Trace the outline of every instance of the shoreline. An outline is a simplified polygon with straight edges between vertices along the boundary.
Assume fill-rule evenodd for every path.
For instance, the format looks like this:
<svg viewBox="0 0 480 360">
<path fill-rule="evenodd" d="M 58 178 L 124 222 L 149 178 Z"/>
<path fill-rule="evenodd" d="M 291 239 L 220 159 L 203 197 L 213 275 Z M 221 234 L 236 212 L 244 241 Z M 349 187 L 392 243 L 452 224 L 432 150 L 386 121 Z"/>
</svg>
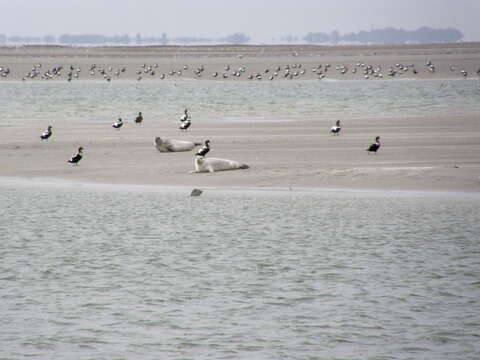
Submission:
<svg viewBox="0 0 480 360">
<path fill-rule="evenodd" d="M 467 78 L 452 77 L 418 78 L 413 77 L 391 78 L 385 78 L 373 80 L 371 81 L 380 82 L 442 82 L 447 81 L 470 82 L 480 82 L 480 76 Z M 305 78 L 283 79 L 279 78 L 268 84 L 283 83 L 292 83 L 315 82 L 319 81 L 324 82 L 360 82 L 365 81 L 365 79 L 359 78 L 348 78 L 333 77 L 324 79 L 310 78 Z M 186 83 L 198 83 L 203 81 L 207 81 L 210 83 L 228 83 L 224 80 L 220 79 L 210 79 L 208 80 L 191 77 L 183 77 L 185 78 L 169 79 L 168 78 L 162 79 L 154 78 L 142 80 L 142 83 L 163 83 L 167 84 Z M 21 79 L 6 79 L 0 80 L 0 83 L 19 84 L 23 84 L 27 83 L 32 84 L 41 84 L 50 83 L 52 84 L 65 83 L 65 78 L 59 78 L 57 79 L 52 79 L 47 82 L 38 81 L 38 80 L 28 82 Z M 75 80 L 74 84 L 88 84 L 92 83 L 101 84 L 105 84 L 104 80 L 96 78 L 91 79 L 85 79 Z M 122 78 L 114 81 L 114 84 L 128 83 L 133 84 L 137 84 L 138 80 L 131 78 Z M 244 78 L 242 79 L 235 79 L 234 82 L 253 83 L 255 81 Z M 257 82 L 259 84 L 265 84 L 267 81 Z"/>
<path fill-rule="evenodd" d="M 437 190 L 421 190 L 358 188 L 311 187 L 269 187 L 247 186 L 184 186 L 152 184 L 114 183 L 92 182 L 85 182 L 74 180 L 70 180 L 59 178 L 28 178 L 8 177 L 0 176 L 0 186 L 9 187 L 25 187 L 65 189 L 81 189 L 110 192 L 130 192 L 153 193 L 183 193 L 188 197 L 193 189 L 199 189 L 204 192 L 237 194 L 250 193 L 272 194 L 309 195 L 307 194 L 320 195 L 342 194 L 351 195 L 364 195 L 384 197 L 390 196 L 399 197 L 461 197 L 474 198 L 480 200 L 480 192 Z"/>
</svg>

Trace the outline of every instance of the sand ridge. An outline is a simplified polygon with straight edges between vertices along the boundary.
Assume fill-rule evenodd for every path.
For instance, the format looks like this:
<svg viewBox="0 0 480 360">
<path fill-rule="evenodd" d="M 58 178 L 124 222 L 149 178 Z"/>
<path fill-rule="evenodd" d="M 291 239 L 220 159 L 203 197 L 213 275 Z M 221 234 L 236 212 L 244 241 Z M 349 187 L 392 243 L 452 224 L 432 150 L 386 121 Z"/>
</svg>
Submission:
<svg viewBox="0 0 480 360">
<path fill-rule="evenodd" d="M 443 119 L 443 131 L 434 131 L 438 123 L 436 118 L 421 118 L 421 127 L 417 118 L 394 120 L 390 119 L 378 120 L 376 132 L 382 136 L 382 146 L 377 155 L 369 155 L 365 150 L 374 139 L 367 125 L 369 119 L 356 119 L 354 127 L 348 128 L 347 122 L 341 136 L 331 136 L 328 131 L 330 124 L 325 120 L 314 123 L 294 122 L 288 123 L 288 134 L 276 123 L 263 123 L 253 127 L 247 124 L 224 125 L 212 124 L 200 124 L 183 133 L 168 124 L 149 123 L 147 115 L 142 126 L 127 123 L 119 132 L 102 124 L 83 126 L 79 124 L 58 125 L 48 143 L 39 140 L 40 126 L 2 128 L 2 142 L 0 146 L 0 177 L 57 178 L 89 182 L 178 186 L 202 186 L 303 187 L 370 189 L 480 191 L 480 123 L 478 118 L 463 116 Z M 190 174 L 194 167 L 194 152 L 159 153 L 154 146 L 155 136 L 201 142 L 209 137 L 212 148 L 209 156 L 235 160 L 249 165 L 251 169 L 208 174 Z M 84 157 L 77 167 L 66 162 L 76 151 L 79 146 L 85 147 Z M 465 130 L 457 131 L 458 125 Z"/>
</svg>

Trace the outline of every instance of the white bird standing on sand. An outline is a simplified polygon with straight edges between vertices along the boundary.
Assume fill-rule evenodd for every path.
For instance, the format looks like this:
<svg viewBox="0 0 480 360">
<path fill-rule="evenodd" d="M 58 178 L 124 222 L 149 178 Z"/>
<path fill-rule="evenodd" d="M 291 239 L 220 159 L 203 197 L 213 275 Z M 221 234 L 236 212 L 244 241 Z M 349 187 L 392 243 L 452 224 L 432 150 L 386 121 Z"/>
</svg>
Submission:
<svg viewBox="0 0 480 360">
<path fill-rule="evenodd" d="M 206 140 L 204 146 L 197 151 L 196 156 L 205 156 L 210 150 L 210 140 Z"/>
<path fill-rule="evenodd" d="M 77 153 L 71 157 L 68 161 L 70 163 L 75 164 L 73 165 L 78 165 L 78 163 L 82 158 L 83 147 L 79 147 Z"/>
<path fill-rule="evenodd" d="M 341 130 L 340 120 L 337 120 L 336 124 L 333 126 L 332 127 L 330 131 L 334 135 L 339 135 Z"/>
<path fill-rule="evenodd" d="M 380 137 L 378 135 L 375 139 L 375 143 L 372 143 L 366 150 L 368 153 L 373 152 L 376 154 L 379 149 L 381 145 L 380 141 Z"/>
<path fill-rule="evenodd" d="M 123 122 L 121 118 L 120 118 L 111 126 L 116 129 L 120 129 L 123 125 Z"/>
<path fill-rule="evenodd" d="M 52 126 L 48 126 L 47 130 L 43 132 L 40 136 L 41 140 L 48 140 L 48 139 L 52 134 Z"/>
</svg>

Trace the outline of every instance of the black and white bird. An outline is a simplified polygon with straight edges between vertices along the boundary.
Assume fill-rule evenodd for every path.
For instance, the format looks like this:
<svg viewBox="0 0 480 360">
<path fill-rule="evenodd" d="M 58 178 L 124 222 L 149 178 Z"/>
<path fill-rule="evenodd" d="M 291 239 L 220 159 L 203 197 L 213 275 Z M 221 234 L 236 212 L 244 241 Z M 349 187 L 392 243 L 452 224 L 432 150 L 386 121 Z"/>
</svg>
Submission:
<svg viewBox="0 0 480 360">
<path fill-rule="evenodd" d="M 204 146 L 203 146 L 199 149 L 195 155 L 198 156 L 205 156 L 210 150 L 210 140 L 206 140 Z"/>
<path fill-rule="evenodd" d="M 78 165 L 78 162 L 82 159 L 83 147 L 79 147 L 77 153 L 71 157 L 68 161 L 69 163 L 73 164 Z"/>
<path fill-rule="evenodd" d="M 188 109 L 186 109 L 185 108 L 184 113 L 180 118 L 181 124 L 179 128 L 180 130 L 184 131 L 188 129 L 191 125 L 191 122 L 190 117 L 188 113 Z"/>
<path fill-rule="evenodd" d="M 112 127 L 116 129 L 120 129 L 123 125 L 123 121 L 120 117 L 115 123 L 113 123 Z"/>
<path fill-rule="evenodd" d="M 335 125 L 333 126 L 332 127 L 330 131 L 333 135 L 339 135 L 341 130 L 341 127 L 340 120 L 337 120 Z"/>
<path fill-rule="evenodd" d="M 180 130 L 185 131 L 191 126 L 191 121 L 187 119 L 188 120 L 182 121 L 182 122 L 179 128 Z"/>
<path fill-rule="evenodd" d="M 184 122 L 190 119 L 190 116 L 188 114 L 188 109 L 186 109 L 185 108 L 184 113 L 180 118 L 180 121 L 183 122 Z"/>
<path fill-rule="evenodd" d="M 380 141 L 380 137 L 378 135 L 375 139 L 375 143 L 373 143 L 366 149 L 368 153 L 373 152 L 376 154 L 379 149 L 381 145 Z"/>
<path fill-rule="evenodd" d="M 49 138 L 52 134 L 52 126 L 48 126 L 47 130 L 43 132 L 40 136 L 41 140 L 48 140 Z"/>
<path fill-rule="evenodd" d="M 143 120 L 142 112 L 139 112 L 138 116 L 136 117 L 135 122 L 137 124 L 141 124 Z"/>
</svg>

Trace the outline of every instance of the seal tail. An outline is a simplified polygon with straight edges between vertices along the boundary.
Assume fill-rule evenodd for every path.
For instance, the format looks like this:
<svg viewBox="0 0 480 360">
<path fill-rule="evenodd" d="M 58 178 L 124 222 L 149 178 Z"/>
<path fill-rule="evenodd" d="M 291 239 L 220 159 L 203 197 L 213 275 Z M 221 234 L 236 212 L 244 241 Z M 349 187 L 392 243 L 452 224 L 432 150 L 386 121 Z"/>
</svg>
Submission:
<svg viewBox="0 0 480 360">
<path fill-rule="evenodd" d="M 242 164 L 238 167 L 241 169 L 249 169 L 250 168 L 249 165 L 245 164 Z"/>
<path fill-rule="evenodd" d="M 199 142 L 194 142 L 194 146 L 200 146 L 204 143 Z"/>
</svg>

